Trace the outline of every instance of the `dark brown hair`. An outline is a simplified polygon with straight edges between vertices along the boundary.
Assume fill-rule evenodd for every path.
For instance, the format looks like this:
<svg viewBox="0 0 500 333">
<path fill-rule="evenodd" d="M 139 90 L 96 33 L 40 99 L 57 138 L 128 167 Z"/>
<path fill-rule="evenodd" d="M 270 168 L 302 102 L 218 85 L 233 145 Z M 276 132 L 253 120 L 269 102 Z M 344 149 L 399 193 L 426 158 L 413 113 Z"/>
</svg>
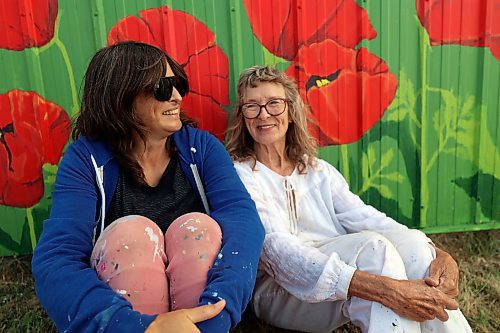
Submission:
<svg viewBox="0 0 500 333">
<path fill-rule="evenodd" d="M 93 140 L 102 140 L 109 144 L 113 150 L 121 166 L 127 171 L 140 183 L 145 183 L 142 168 L 132 155 L 133 137 L 135 133 L 145 142 L 145 128 L 136 115 L 133 108 L 133 102 L 137 95 L 144 92 L 153 92 L 154 84 L 167 72 L 167 63 L 171 68 L 174 74 L 187 80 L 187 76 L 183 68 L 163 51 L 155 46 L 139 42 L 129 41 L 108 46 L 99 50 L 92 58 L 85 74 L 81 107 L 80 112 L 76 118 L 72 134 L 73 140 L 77 140 L 81 135 Z M 194 122 L 181 112 L 181 123 L 194 125 Z M 168 139 L 166 148 L 172 153 L 175 146 Z"/>
</svg>

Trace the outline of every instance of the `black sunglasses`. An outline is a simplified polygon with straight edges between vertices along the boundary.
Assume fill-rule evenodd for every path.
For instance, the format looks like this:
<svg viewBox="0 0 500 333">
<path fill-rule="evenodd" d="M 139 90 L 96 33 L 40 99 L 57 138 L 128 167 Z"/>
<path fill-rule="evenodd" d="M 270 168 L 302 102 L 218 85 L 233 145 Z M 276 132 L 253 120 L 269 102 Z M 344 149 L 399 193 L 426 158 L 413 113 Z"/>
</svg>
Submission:
<svg viewBox="0 0 500 333">
<path fill-rule="evenodd" d="M 174 86 L 183 98 L 189 90 L 189 85 L 187 80 L 183 78 L 176 76 L 170 76 L 168 77 L 161 77 L 155 85 L 154 84 L 153 93 L 155 97 L 158 101 L 169 101 L 172 95 L 173 90 Z"/>
</svg>

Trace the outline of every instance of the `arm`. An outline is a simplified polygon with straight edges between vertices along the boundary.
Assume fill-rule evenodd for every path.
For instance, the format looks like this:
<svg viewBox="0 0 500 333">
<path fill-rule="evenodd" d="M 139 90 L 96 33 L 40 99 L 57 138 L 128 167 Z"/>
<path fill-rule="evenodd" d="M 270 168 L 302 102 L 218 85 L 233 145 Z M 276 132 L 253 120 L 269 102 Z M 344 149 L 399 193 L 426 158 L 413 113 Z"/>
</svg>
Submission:
<svg viewBox="0 0 500 333">
<path fill-rule="evenodd" d="M 286 233 L 275 232 L 266 235 L 261 259 L 262 267 L 276 282 L 294 296 L 303 301 L 312 303 L 316 302 L 342 300 L 347 299 L 347 290 L 355 268 L 348 265 L 340 259 L 336 253 L 328 256 L 313 247 L 304 245 L 296 236 Z"/>
<path fill-rule="evenodd" d="M 217 302 L 219 297 L 226 300 L 226 307 L 218 316 L 197 325 L 202 331 L 213 332 L 227 332 L 230 326 L 234 326 L 240 321 L 242 313 L 251 298 L 256 276 L 259 257 L 261 252 L 264 235 L 264 231 L 254 204 L 238 176 L 231 160 L 225 149 L 219 141 L 209 134 L 205 134 L 207 141 L 205 147 L 203 166 L 200 170 L 211 211 L 210 214 L 220 225 L 223 237 L 221 253 L 208 273 L 207 285 L 200 299 L 200 305 Z"/>
<path fill-rule="evenodd" d="M 262 267 L 279 284 L 289 292 L 301 300 L 309 302 L 319 302 L 327 300 L 333 300 L 346 299 L 349 282 L 355 269 L 344 262 L 335 253 L 329 256 L 311 246 L 306 245 L 296 236 L 289 232 L 287 212 L 283 213 L 276 199 L 271 201 L 264 193 L 268 193 L 272 190 L 265 187 L 266 182 L 259 182 L 260 177 L 259 172 L 252 171 L 249 165 L 244 163 L 236 163 L 237 171 L 256 204 L 258 211 L 267 233 L 265 239 L 261 259 Z"/>
<path fill-rule="evenodd" d="M 90 161 L 90 153 L 81 145 L 77 149 L 73 143 L 66 153 L 59 167 L 53 194 L 53 204 L 50 217 L 44 224 L 43 232 L 33 255 L 32 266 L 37 296 L 60 331 L 85 332 L 109 331 L 124 332 L 142 332 L 154 318 L 132 310 L 130 303 L 118 295 L 105 283 L 98 279 L 96 272 L 90 267 L 89 261 L 93 246 L 92 242 L 94 229 L 97 200 L 95 173 Z"/>
<path fill-rule="evenodd" d="M 454 308 L 456 302 L 452 301 L 458 275 L 458 269 L 455 269 L 453 259 L 445 253 L 439 253 L 437 248 L 437 257 L 431 265 L 430 277 L 425 282 L 421 280 L 411 281 L 400 281 L 373 275 L 364 272 L 356 271 L 349 287 L 349 294 L 384 304 L 404 316 L 416 320 L 421 321 L 430 316 L 437 317 L 442 320 L 446 320 L 447 316 L 443 310 L 445 303 L 447 308 Z M 332 200 L 340 223 L 351 233 L 366 230 L 378 231 L 383 235 L 385 231 L 398 230 L 407 230 L 406 226 L 400 224 L 371 206 L 367 205 L 356 195 L 350 192 L 348 185 L 342 175 L 333 166 L 327 165 L 331 178 Z M 431 287 L 442 285 L 441 292 L 434 288 L 426 288 L 426 284 Z M 419 232 L 428 242 L 432 242 L 425 234 Z"/>
<path fill-rule="evenodd" d="M 380 303 L 392 309 L 397 313 L 412 320 L 420 322 L 437 318 L 442 321 L 447 321 L 448 315 L 444 309 L 449 309 L 453 310 L 458 308 L 458 302 L 437 289 L 426 285 L 424 281 L 420 280 L 397 280 L 383 276 L 379 276 L 356 270 L 349 286 L 349 295 Z"/>
</svg>

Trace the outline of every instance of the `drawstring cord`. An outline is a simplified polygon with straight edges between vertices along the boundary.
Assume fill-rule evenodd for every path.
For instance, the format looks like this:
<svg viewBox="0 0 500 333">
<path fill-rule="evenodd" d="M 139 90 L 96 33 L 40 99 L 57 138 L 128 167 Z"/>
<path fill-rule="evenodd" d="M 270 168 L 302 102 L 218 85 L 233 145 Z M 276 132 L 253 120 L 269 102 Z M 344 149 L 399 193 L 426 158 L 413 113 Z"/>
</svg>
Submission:
<svg viewBox="0 0 500 333">
<path fill-rule="evenodd" d="M 287 202 L 288 214 L 289 212 L 290 229 L 291 233 L 295 235 L 297 234 L 298 214 L 297 212 L 296 195 L 292 184 L 289 179 L 285 178 L 283 184 L 285 188 L 285 193 Z"/>
</svg>

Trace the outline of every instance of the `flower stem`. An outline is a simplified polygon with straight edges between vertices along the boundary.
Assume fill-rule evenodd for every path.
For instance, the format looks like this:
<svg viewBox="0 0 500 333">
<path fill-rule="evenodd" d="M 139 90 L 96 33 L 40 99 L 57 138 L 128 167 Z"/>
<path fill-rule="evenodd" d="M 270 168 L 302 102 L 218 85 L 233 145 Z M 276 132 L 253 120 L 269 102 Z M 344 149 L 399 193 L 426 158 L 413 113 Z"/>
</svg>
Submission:
<svg viewBox="0 0 500 333">
<path fill-rule="evenodd" d="M 72 98 L 72 103 L 73 101 L 71 116 L 74 117 L 78 111 L 78 98 L 73 69 L 72 70 L 72 65 L 66 48 L 63 42 L 60 40 L 58 35 L 55 35 L 54 41 L 61 53 L 64 60 L 69 78 L 69 82 L 71 90 Z"/>
<path fill-rule="evenodd" d="M 33 213 L 32 208 L 26 208 L 26 213 L 28 224 L 30 234 L 30 238 L 32 247 L 32 250 L 34 250 L 37 243 L 37 241 L 35 231 Z"/>
<path fill-rule="evenodd" d="M 345 145 L 341 145 L 342 168 L 342 173 L 347 183 L 350 184 L 350 176 L 349 167 L 348 154 L 347 145 L 343 144 Z"/>
<path fill-rule="evenodd" d="M 421 77 L 422 75 L 421 84 L 421 129 L 421 163 L 420 167 L 421 189 L 420 216 L 420 228 L 427 227 L 427 217 L 429 201 L 428 174 L 427 163 L 428 165 L 427 156 L 427 64 L 428 40 L 425 29 L 420 25 L 421 53 Z"/>
</svg>

